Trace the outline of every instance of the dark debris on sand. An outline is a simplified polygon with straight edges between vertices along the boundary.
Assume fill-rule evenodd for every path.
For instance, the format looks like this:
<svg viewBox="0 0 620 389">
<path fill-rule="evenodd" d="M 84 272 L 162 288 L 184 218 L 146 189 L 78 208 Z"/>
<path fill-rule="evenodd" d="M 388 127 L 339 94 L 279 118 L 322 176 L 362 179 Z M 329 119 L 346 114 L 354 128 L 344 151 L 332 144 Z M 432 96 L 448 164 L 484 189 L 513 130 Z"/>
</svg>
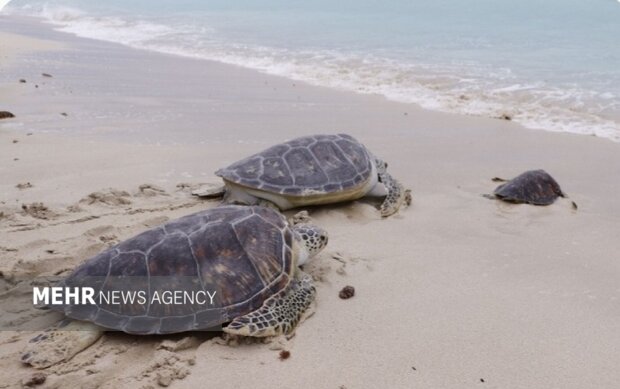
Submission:
<svg viewBox="0 0 620 389">
<path fill-rule="evenodd" d="M 24 214 L 38 219 L 42 219 L 46 220 L 56 215 L 53 211 L 50 210 L 47 206 L 40 202 L 36 202 L 28 205 L 26 204 L 22 204 L 22 209 Z"/>
<path fill-rule="evenodd" d="M 353 286 L 345 286 L 339 293 L 339 297 L 342 299 L 348 299 L 353 297 L 355 293 L 355 290 Z"/>
<path fill-rule="evenodd" d="M 37 386 L 43 384 L 46 380 L 46 375 L 43 373 L 38 372 L 33 374 L 30 378 L 24 381 L 23 382 L 23 386 L 28 387 L 32 387 Z"/>
<path fill-rule="evenodd" d="M 21 190 L 28 189 L 28 188 L 32 188 L 34 186 L 29 182 L 25 182 L 27 183 L 18 183 L 15 187 Z"/>
<path fill-rule="evenodd" d="M 0 119 L 14 118 L 15 116 L 14 114 L 8 111 L 0 111 Z"/>
<path fill-rule="evenodd" d="M 285 360 L 289 358 L 291 354 L 290 352 L 286 350 L 281 350 L 279 354 L 279 359 L 281 360 Z"/>
</svg>

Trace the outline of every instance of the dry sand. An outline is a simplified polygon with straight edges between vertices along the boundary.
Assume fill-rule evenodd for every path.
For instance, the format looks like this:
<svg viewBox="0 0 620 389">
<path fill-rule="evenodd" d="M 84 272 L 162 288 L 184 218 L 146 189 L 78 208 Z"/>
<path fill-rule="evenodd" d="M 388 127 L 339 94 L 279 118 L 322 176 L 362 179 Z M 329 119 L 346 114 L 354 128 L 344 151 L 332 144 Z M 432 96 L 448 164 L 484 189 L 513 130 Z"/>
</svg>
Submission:
<svg viewBox="0 0 620 389">
<path fill-rule="evenodd" d="M 18 117 L 0 122 L 0 284 L 4 300 L 2 322 L 51 323 L 59 317 L 43 312 L 28 317 L 19 304 L 29 305 L 30 291 L 26 279 L 64 273 L 104 248 L 163 221 L 218 205 L 190 197 L 188 187 L 203 182 L 217 182 L 212 172 L 219 167 L 282 140 L 313 133 L 349 132 L 390 163 L 390 172 L 413 190 L 413 206 L 384 221 L 371 203 L 361 201 L 310 210 L 312 217 L 330 232 L 330 245 L 307 269 L 318 282 L 317 312 L 298 327 L 295 338 L 230 346 L 221 345 L 208 334 L 149 337 L 110 333 L 69 362 L 44 370 L 46 387 L 67 387 L 280 388 L 616 388 L 620 379 L 620 306 L 618 238 L 620 234 L 620 145 L 603 139 L 523 129 L 511 122 L 436 113 L 370 96 L 356 95 L 301 84 L 227 65 L 144 52 L 58 33 L 29 20 L 0 17 L 1 29 L 35 39 L 42 37 L 65 49 L 51 51 L 24 38 L 10 64 L 3 64 L 0 80 L 2 110 L 11 110 Z M 511 177 L 532 168 L 545 168 L 580 207 L 576 212 L 567 199 L 546 207 L 502 204 L 481 197 L 495 188 L 494 176 Z M 0 387 L 18 387 L 38 372 L 19 362 L 19 353 L 33 332 L 1 331 L 0 336 Z M 355 286 L 355 297 L 342 301 L 337 294 L 344 285 Z M 287 360 L 279 360 L 280 348 L 291 352 Z M 15 36 L 0 35 L 0 47 Z"/>
</svg>

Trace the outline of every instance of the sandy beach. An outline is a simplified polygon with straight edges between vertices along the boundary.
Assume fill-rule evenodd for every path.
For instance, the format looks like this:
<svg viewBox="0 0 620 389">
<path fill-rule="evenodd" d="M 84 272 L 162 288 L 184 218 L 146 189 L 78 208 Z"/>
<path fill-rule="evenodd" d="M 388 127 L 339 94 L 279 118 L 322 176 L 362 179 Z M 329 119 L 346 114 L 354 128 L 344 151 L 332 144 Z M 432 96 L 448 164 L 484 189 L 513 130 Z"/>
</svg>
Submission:
<svg viewBox="0 0 620 389">
<path fill-rule="evenodd" d="M 620 209 L 620 144 L 603 138 L 526 129 L 511 121 L 433 112 L 373 95 L 362 95 L 313 86 L 235 66 L 132 49 L 117 44 L 79 38 L 59 32 L 33 19 L 0 15 L 0 111 L 10 111 L 17 117 L 0 121 L 0 287 L 3 322 L 55 323 L 60 316 L 44 311 L 26 316 L 19 304 L 31 305 L 30 282 L 35 278 L 67 274 L 79 263 L 109 246 L 166 221 L 220 204 L 191 196 L 191 190 L 205 183 L 219 183 L 213 171 L 276 143 L 299 136 L 320 133 L 349 133 L 389 163 L 390 172 L 413 191 L 413 205 L 383 220 L 373 204 L 367 200 L 308 209 L 313 220 L 331 233 L 328 247 L 305 268 L 317 282 L 316 312 L 298 327 L 294 337 L 221 345 L 217 334 L 199 333 L 143 337 L 111 332 L 69 361 L 40 371 L 19 362 L 20 352 L 36 331 L 0 331 L 0 388 L 19 388 L 39 372 L 47 377 L 41 387 L 58 388 L 347 388 L 616 388 L 620 379 L 620 312 L 619 263 Z M 505 204 L 482 197 L 497 186 L 492 177 L 511 178 L 528 169 L 548 170 L 570 197 L 547 207 Z M 355 286 L 355 297 L 343 301 L 337 294 L 346 285 Z M 280 360 L 280 350 L 290 351 L 290 358 Z"/>
</svg>

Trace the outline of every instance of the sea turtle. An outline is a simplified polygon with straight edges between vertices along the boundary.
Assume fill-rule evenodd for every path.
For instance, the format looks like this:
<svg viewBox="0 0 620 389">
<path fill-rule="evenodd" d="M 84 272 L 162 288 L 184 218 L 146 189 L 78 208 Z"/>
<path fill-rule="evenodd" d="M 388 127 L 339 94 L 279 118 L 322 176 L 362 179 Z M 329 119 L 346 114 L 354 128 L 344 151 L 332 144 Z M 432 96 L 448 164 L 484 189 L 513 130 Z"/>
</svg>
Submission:
<svg viewBox="0 0 620 389">
<path fill-rule="evenodd" d="M 215 208 L 176 219 L 142 233 L 108 249 L 83 263 L 57 285 L 63 287 L 89 287 L 95 290 L 95 304 L 64 303 L 47 306 L 76 321 L 67 321 L 60 326 L 42 333 L 30 341 L 22 355 L 22 361 L 40 369 L 70 358 L 97 340 L 106 329 L 135 334 L 164 334 L 217 328 L 227 324 L 223 329 L 227 334 L 260 337 L 290 334 L 316 295 L 312 279 L 298 267 L 322 250 L 328 242 L 328 235 L 322 228 L 305 223 L 290 226 L 282 214 L 266 207 L 229 205 Z M 114 303 L 108 298 L 116 291 L 127 294 L 145 291 L 146 299 Z M 163 298 L 166 291 L 173 293 L 180 290 L 188 297 L 166 304 Z M 204 291 L 201 299 L 190 300 L 189 296 L 200 296 L 200 291 Z M 214 295 L 211 304 L 207 295 Z"/>
<path fill-rule="evenodd" d="M 548 173 L 543 170 L 533 170 L 525 172 L 510 181 L 499 178 L 494 178 L 494 181 L 507 181 L 499 186 L 494 191 L 494 197 L 504 201 L 515 203 L 524 203 L 536 205 L 550 205 L 559 197 L 566 197 L 559 185 Z"/>
<path fill-rule="evenodd" d="M 387 163 L 376 157 L 361 143 L 351 136 L 346 134 L 336 135 L 316 135 L 300 137 L 274 146 L 216 171 L 216 175 L 223 178 L 225 186 L 221 188 L 195 191 L 194 194 L 203 197 L 215 197 L 224 195 L 224 203 L 269 205 L 285 210 L 302 206 L 333 203 L 357 199 L 367 196 L 385 197 L 380 209 L 383 218 L 396 213 L 403 202 L 410 203 L 410 191 L 405 188 L 387 172 Z"/>
</svg>

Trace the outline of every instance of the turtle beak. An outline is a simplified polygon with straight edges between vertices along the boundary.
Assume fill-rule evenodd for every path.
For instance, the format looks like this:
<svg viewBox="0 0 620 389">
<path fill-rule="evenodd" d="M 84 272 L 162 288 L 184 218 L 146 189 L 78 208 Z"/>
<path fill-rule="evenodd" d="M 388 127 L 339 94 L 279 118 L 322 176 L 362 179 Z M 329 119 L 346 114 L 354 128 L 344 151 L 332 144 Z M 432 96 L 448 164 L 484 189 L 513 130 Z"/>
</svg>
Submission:
<svg viewBox="0 0 620 389">
<path fill-rule="evenodd" d="M 307 250 L 310 258 L 317 254 L 324 249 L 327 244 L 329 239 L 327 231 L 317 226 L 308 224 L 299 224 L 293 227 L 293 228 L 299 238 L 303 243 Z"/>
<path fill-rule="evenodd" d="M 311 235 L 308 243 L 307 244 L 309 248 L 310 254 L 312 256 L 316 255 L 325 248 L 327 244 L 329 239 L 327 231 L 317 226 L 311 226 Z"/>
<path fill-rule="evenodd" d="M 319 249 L 322 250 L 327 245 L 329 240 L 328 235 L 326 232 L 327 231 L 321 231 L 319 234 L 319 243 L 321 248 Z"/>
</svg>

